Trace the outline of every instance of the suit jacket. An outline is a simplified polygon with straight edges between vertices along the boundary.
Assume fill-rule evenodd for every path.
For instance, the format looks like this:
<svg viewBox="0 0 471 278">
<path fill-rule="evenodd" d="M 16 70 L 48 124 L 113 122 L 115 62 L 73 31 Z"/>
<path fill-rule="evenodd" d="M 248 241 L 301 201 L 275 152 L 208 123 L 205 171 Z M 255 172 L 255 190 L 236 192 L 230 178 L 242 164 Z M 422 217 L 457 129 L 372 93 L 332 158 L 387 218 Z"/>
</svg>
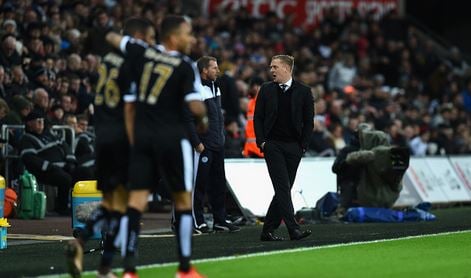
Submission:
<svg viewBox="0 0 471 278">
<path fill-rule="evenodd" d="M 303 149 L 307 149 L 313 129 L 314 105 L 314 100 L 309 87 L 297 81 L 293 80 L 291 87 L 287 89 L 291 94 L 292 123 L 297 133 L 299 143 Z M 278 111 L 278 100 L 281 93 L 278 83 L 272 82 L 263 83 L 257 98 L 254 117 L 254 123 L 256 139 L 256 143 L 260 147 L 261 144 L 267 140 L 266 137 L 272 129 L 276 121 L 278 113 L 282 113 L 284 111 Z"/>
</svg>

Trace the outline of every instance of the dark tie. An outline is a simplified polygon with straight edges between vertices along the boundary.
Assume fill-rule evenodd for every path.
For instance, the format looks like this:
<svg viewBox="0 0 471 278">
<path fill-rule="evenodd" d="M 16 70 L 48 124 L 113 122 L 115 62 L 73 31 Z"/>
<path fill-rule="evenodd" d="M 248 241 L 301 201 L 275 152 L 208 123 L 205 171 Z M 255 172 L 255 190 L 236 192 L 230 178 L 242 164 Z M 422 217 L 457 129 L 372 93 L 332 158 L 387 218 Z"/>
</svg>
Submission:
<svg viewBox="0 0 471 278">
<path fill-rule="evenodd" d="M 288 86 L 285 84 L 280 84 L 280 88 L 281 88 L 283 92 L 285 92 Z"/>
</svg>

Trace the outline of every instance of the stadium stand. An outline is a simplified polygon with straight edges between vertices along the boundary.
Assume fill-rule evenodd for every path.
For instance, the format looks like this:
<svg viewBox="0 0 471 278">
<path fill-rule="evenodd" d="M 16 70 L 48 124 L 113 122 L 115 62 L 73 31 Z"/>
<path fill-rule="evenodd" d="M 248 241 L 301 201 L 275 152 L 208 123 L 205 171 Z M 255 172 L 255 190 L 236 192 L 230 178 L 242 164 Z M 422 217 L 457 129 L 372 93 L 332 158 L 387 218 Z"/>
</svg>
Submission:
<svg viewBox="0 0 471 278">
<path fill-rule="evenodd" d="M 447 51 L 433 37 L 419 29 L 392 9 L 381 17 L 374 13 L 341 13 L 338 8 L 325 9 L 315 29 L 294 24 L 292 16 L 280 17 L 279 13 L 269 12 L 263 17 L 251 16 L 242 9 L 235 11 L 228 9 L 206 16 L 193 16 L 197 43 L 192 52 L 193 59 L 208 54 L 220 60 L 221 71 L 235 81 L 240 108 L 224 107 L 226 111 L 238 111 L 238 129 L 228 126 L 227 130 L 237 130 L 229 136 L 243 140 L 249 83 L 255 76 L 269 81 L 267 67 L 271 56 L 280 53 L 292 54 L 297 61 L 295 77 L 311 86 L 316 99 L 316 138 L 307 156 L 334 156 L 341 146 L 348 144 L 351 132 L 362 122 L 370 123 L 375 129 L 387 132 L 393 144 L 411 147 L 415 155 L 471 154 L 471 76 L 469 66 L 458 49 L 454 47 Z M 46 109 L 50 123 L 61 126 L 64 113 L 85 114 L 93 127 L 93 107 L 94 85 L 97 81 L 97 66 L 105 46 L 100 40 L 108 30 L 119 29 L 129 16 L 145 16 L 157 26 L 164 14 L 182 12 L 187 8 L 178 1 L 132 1 L 132 7 L 126 7 L 128 1 L 71 1 L 37 0 L 32 1 L 4 1 L 0 11 L 0 96 L 6 103 L 0 111 L 0 122 L 5 131 L 10 124 L 21 125 L 33 99 L 33 92 L 39 88 L 47 92 L 49 99 Z M 2 144 L 2 174 L 9 177 L 8 185 L 21 173 L 21 166 L 10 167 L 15 160 L 15 144 L 22 134 L 15 132 L 9 134 L 10 142 Z M 231 157 L 238 157 L 243 145 L 238 143 L 231 146 Z M 415 152 L 417 145 L 424 146 L 423 151 Z"/>
</svg>

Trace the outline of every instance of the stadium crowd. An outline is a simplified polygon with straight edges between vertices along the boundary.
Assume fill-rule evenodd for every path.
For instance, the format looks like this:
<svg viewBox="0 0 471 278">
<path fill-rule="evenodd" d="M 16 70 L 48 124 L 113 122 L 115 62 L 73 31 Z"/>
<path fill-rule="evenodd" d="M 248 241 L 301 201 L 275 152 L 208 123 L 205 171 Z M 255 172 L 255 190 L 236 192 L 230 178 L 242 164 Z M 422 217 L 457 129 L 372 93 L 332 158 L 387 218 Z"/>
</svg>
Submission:
<svg viewBox="0 0 471 278">
<path fill-rule="evenodd" d="M 471 70 L 458 49 L 454 48 L 441 55 L 433 40 L 422 38 L 413 26 L 393 12 L 378 20 L 371 14 L 361 16 L 355 13 L 343 20 L 334 8 L 325 12 L 323 19 L 315 29 L 292 26 L 293 17 L 280 18 L 274 13 L 268 13 L 263 19 L 251 17 L 244 11 L 222 11 L 209 17 L 195 16 L 192 21 L 197 42 L 191 53 L 193 60 L 205 55 L 217 57 L 222 72 L 218 80 L 222 93 L 226 135 L 226 157 L 242 157 L 247 105 L 252 90 L 251 81 L 255 79 L 270 80 L 268 68 L 271 57 L 282 52 L 296 57 L 295 78 L 310 86 L 315 99 L 314 133 L 306 156 L 334 156 L 347 144 L 359 123 L 365 122 L 387 133 L 392 144 L 411 147 L 412 155 L 471 154 Z M 46 124 L 64 124 L 68 114 L 78 115 L 93 127 L 93 102 L 98 75 L 97 71 L 101 56 L 110 49 L 105 40 L 105 34 L 111 30 L 120 30 L 125 19 L 134 16 L 146 17 L 157 26 L 165 14 L 181 12 L 181 1 L 128 0 L 116 1 L 19 0 L 2 2 L 0 13 L 0 125 L 24 124 L 24 119 L 33 110 L 41 110 L 47 115 Z"/>
</svg>

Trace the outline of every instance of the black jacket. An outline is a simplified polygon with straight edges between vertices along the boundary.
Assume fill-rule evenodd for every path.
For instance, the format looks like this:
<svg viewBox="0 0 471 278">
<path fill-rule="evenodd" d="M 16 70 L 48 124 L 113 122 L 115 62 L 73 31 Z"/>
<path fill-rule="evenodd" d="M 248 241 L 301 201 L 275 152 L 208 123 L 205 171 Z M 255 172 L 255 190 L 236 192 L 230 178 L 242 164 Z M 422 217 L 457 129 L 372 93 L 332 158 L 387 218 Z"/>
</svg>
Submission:
<svg viewBox="0 0 471 278">
<path fill-rule="evenodd" d="M 47 171 L 54 166 L 63 168 L 68 164 L 76 164 L 76 157 L 71 152 L 70 147 L 64 142 L 60 140 L 49 132 L 45 131 L 40 135 L 28 132 L 23 135 L 20 141 L 20 156 L 28 171 L 35 175 L 38 173 Z"/>
<path fill-rule="evenodd" d="M 307 149 L 313 129 L 314 105 L 314 101 L 309 87 L 297 81 L 293 80 L 291 87 L 287 90 L 291 90 L 292 123 L 297 134 L 299 143 L 303 149 Z M 278 83 L 271 82 L 263 83 L 257 98 L 254 117 L 254 125 L 257 145 L 259 146 L 266 141 L 266 137 L 272 129 L 276 121 L 278 113 L 282 113 L 284 111 L 278 111 L 278 96 L 280 92 Z"/>
<path fill-rule="evenodd" d="M 224 122 L 221 105 L 221 92 L 216 83 L 210 81 L 202 80 L 202 83 L 204 90 L 201 95 L 206 106 L 209 123 L 209 127 L 206 133 L 202 134 L 197 133 L 194 119 L 189 109 L 186 109 L 185 117 L 189 131 L 190 142 L 194 148 L 201 143 L 207 148 L 211 150 L 219 150 L 224 147 L 225 140 L 224 131 Z"/>
<path fill-rule="evenodd" d="M 88 132 L 82 132 L 77 135 L 74 148 L 74 153 L 76 157 L 78 165 L 85 167 L 90 167 L 95 165 L 95 136 Z"/>
</svg>

